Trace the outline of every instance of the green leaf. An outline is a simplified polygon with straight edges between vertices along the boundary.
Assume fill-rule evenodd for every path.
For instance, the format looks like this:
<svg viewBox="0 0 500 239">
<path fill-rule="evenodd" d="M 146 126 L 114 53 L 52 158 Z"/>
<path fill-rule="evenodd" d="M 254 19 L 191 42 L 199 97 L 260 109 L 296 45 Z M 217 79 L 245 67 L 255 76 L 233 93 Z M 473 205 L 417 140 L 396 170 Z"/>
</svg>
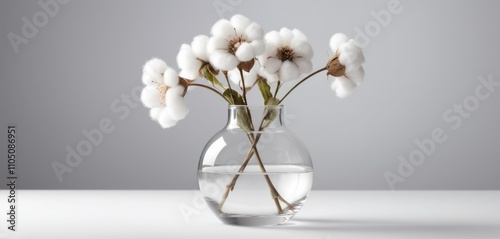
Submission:
<svg viewBox="0 0 500 239">
<path fill-rule="evenodd" d="M 207 64 L 203 67 L 203 74 L 206 79 L 211 82 L 214 87 L 221 86 L 221 87 L 225 88 L 220 82 L 214 75 L 210 70 L 210 66 L 211 65 Z"/>
<path fill-rule="evenodd" d="M 258 85 L 263 98 L 266 105 L 268 104 L 269 99 L 273 98 L 273 96 L 270 90 L 270 86 L 268 84 L 266 80 L 262 79 L 261 78 L 258 82 Z"/>
<path fill-rule="evenodd" d="M 266 105 L 278 105 L 280 102 L 280 100 L 274 97 L 271 98 L 270 97 L 266 103 Z"/>
<path fill-rule="evenodd" d="M 235 105 L 243 105 L 245 104 L 242 96 L 237 92 L 236 91 L 229 88 L 223 92 L 224 97 L 226 97 L 226 98 L 230 104 Z"/>
<path fill-rule="evenodd" d="M 262 128 L 266 128 L 267 127 L 275 120 L 278 115 L 278 110 L 275 108 L 267 108 L 263 118 L 263 121 Z M 276 98 L 271 98 L 274 99 Z"/>
<path fill-rule="evenodd" d="M 248 109 L 249 108 L 242 107 L 240 108 L 238 108 L 237 115 L 237 122 L 239 127 L 248 132 L 252 131 L 253 129 L 253 127 L 250 113 Z"/>
</svg>

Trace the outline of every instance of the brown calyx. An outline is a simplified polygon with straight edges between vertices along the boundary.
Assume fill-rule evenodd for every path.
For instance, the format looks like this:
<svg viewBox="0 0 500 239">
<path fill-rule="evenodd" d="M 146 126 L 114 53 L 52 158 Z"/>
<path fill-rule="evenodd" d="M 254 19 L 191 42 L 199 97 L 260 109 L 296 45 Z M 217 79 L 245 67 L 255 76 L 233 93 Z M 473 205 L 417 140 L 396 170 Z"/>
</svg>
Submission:
<svg viewBox="0 0 500 239">
<path fill-rule="evenodd" d="M 343 65 L 339 62 L 339 58 L 337 54 L 335 54 L 328 62 L 326 67 L 329 75 L 331 75 L 335 77 L 339 77 L 345 75 L 345 66 Z"/>
<path fill-rule="evenodd" d="M 253 58 L 252 60 L 245 62 L 241 62 L 238 64 L 238 68 L 239 68 L 245 71 L 245 72 L 249 72 L 253 67 L 255 63 L 255 61 Z"/>
</svg>

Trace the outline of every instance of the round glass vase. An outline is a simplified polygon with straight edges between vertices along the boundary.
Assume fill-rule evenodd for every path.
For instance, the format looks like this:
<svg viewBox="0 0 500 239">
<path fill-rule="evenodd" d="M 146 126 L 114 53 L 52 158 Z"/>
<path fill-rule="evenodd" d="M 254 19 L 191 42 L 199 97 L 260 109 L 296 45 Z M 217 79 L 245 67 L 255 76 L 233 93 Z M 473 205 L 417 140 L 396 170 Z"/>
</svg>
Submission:
<svg viewBox="0 0 500 239">
<path fill-rule="evenodd" d="M 225 127 L 210 139 L 202 152 L 198 168 L 198 179 L 200 190 L 203 195 L 208 206 L 220 220 L 227 224 L 253 226 L 277 225 L 285 223 L 301 209 L 311 189 L 313 178 L 313 167 L 309 152 L 299 138 L 287 129 L 283 116 L 283 106 L 260 106 L 230 105 L 228 111 L 228 121 Z"/>
</svg>

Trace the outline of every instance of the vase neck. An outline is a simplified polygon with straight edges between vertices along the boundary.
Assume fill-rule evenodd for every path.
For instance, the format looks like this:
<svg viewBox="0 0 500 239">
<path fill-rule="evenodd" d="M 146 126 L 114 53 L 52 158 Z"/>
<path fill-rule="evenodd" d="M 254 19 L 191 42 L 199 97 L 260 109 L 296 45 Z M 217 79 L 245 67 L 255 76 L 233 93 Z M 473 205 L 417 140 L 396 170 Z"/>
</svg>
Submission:
<svg viewBox="0 0 500 239">
<path fill-rule="evenodd" d="M 273 130 L 285 127 L 284 121 L 282 119 L 283 109 L 283 105 L 260 106 L 232 105 L 229 105 L 228 112 L 228 122 L 226 126 L 227 128 L 232 130 L 239 129 L 250 132 L 252 131 L 257 132 L 255 131 Z"/>
</svg>

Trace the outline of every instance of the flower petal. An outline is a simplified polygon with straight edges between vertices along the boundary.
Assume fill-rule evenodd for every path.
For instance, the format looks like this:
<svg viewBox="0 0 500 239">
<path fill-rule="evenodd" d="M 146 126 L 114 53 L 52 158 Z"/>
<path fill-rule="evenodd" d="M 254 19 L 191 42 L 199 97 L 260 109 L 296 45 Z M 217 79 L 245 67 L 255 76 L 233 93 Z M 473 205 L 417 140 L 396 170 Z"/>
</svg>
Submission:
<svg viewBox="0 0 500 239">
<path fill-rule="evenodd" d="M 304 58 L 295 58 L 293 61 L 298 67 L 301 73 L 304 74 L 309 73 L 312 71 L 313 65 L 311 60 L 308 60 Z"/>
<path fill-rule="evenodd" d="M 350 95 L 356 86 L 357 86 L 356 83 L 344 77 L 335 77 L 335 79 L 332 84 L 331 86 L 332 90 L 334 90 L 339 98 L 344 98 Z"/>
<path fill-rule="evenodd" d="M 234 35 L 235 34 L 233 25 L 226 19 L 220 19 L 213 25 L 211 29 L 211 33 L 213 36 L 222 37 L 224 38 L 230 35 Z"/>
<path fill-rule="evenodd" d="M 168 65 L 162 60 L 158 58 L 152 58 L 152 59 L 146 62 L 143 68 L 143 72 L 145 72 L 149 73 L 153 75 L 156 74 L 160 74 L 164 72 L 168 67 Z"/>
<path fill-rule="evenodd" d="M 185 44 L 183 44 L 177 56 L 177 62 L 180 69 L 181 67 L 181 73 L 180 71 L 179 76 L 187 79 L 194 80 L 199 76 L 199 71 L 202 65 L 202 63 L 195 55 L 192 49 L 189 45 Z"/>
<path fill-rule="evenodd" d="M 178 85 L 179 83 L 179 78 L 176 71 L 175 70 L 171 68 L 167 68 L 167 69 L 164 73 L 164 84 L 170 87 L 174 87 Z"/>
<path fill-rule="evenodd" d="M 210 56 L 209 60 L 212 66 L 213 66 L 218 69 L 228 71 L 233 69 L 236 68 L 239 63 L 238 59 L 234 55 L 227 52 L 222 51 L 218 51 L 216 52 Z"/>
<path fill-rule="evenodd" d="M 197 58 L 206 62 L 208 62 L 208 58 L 207 47 L 209 39 L 209 37 L 204 35 L 199 35 L 195 37 L 194 37 L 192 42 L 191 43 L 192 50 Z"/>
<path fill-rule="evenodd" d="M 270 31 L 272 32 L 269 32 L 265 35 L 264 40 L 267 48 L 268 43 L 269 44 L 273 44 L 271 45 L 280 46 L 278 45 L 282 44 L 282 39 L 280 33 L 276 31 Z"/>
<path fill-rule="evenodd" d="M 235 54 L 239 61 L 245 62 L 249 61 L 255 57 L 252 46 L 250 43 L 245 42 L 240 45 L 235 53 Z"/>
<path fill-rule="evenodd" d="M 312 59 L 313 55 L 313 51 L 312 47 L 309 42 L 305 41 L 297 41 L 293 40 L 291 46 L 290 46 L 293 50 L 295 54 L 295 57 L 300 57 L 305 58 L 309 60 Z"/>
<path fill-rule="evenodd" d="M 250 43 L 250 44 L 252 47 L 254 55 L 257 56 L 263 54 L 265 50 L 265 45 L 263 41 L 261 40 L 255 40 L 251 42 Z"/>
<path fill-rule="evenodd" d="M 166 95 L 166 109 L 171 118 L 175 120 L 181 120 L 185 118 L 189 111 L 189 110 L 182 95 L 184 91 L 184 87 L 180 86 L 169 89 Z"/>
<path fill-rule="evenodd" d="M 163 76 L 160 74 L 156 74 L 152 75 L 146 72 L 144 73 L 143 74 L 141 79 L 143 83 L 143 84 L 148 85 L 154 85 L 161 84 L 163 81 Z"/>
<path fill-rule="evenodd" d="M 294 40 L 303 41 L 308 41 L 306 36 L 299 30 L 297 29 L 293 29 L 292 32 L 294 36 Z"/>
<path fill-rule="evenodd" d="M 235 28 L 238 35 L 243 35 L 243 34 L 245 30 L 252 22 L 246 17 L 242 15 L 238 14 L 231 17 L 230 22 L 234 28 Z M 234 36 L 234 31 L 233 34 Z"/>
<path fill-rule="evenodd" d="M 160 107 L 161 105 L 161 101 L 160 96 L 158 90 L 156 86 L 147 86 L 142 90 L 141 95 L 141 101 L 147 108 L 151 108 Z"/>
<path fill-rule="evenodd" d="M 286 45 L 290 45 L 291 41 L 294 36 L 294 35 L 290 29 L 286 28 L 281 28 L 280 31 L 281 40 L 282 44 Z"/>
<path fill-rule="evenodd" d="M 256 40 L 262 40 L 264 36 L 264 34 L 263 30 L 261 26 L 254 22 L 253 22 L 246 28 L 244 34 L 247 38 L 247 40 L 253 41 Z"/>
<path fill-rule="evenodd" d="M 337 33 L 333 35 L 330 40 L 330 47 L 333 53 L 335 53 L 341 44 L 342 44 L 346 43 L 349 39 L 345 34 L 341 33 Z"/>
<path fill-rule="evenodd" d="M 176 125 L 177 123 L 177 121 L 171 118 L 171 117 L 167 111 L 166 108 L 164 111 L 163 109 L 158 118 L 158 121 L 161 127 L 164 128 L 170 128 Z"/>
<path fill-rule="evenodd" d="M 339 52 L 339 62 L 346 67 L 349 66 L 357 67 L 364 63 L 365 59 L 363 54 L 362 49 L 357 46 L 353 39 L 352 39 L 347 42 L 347 43 L 343 44 L 338 48 Z"/>
<path fill-rule="evenodd" d="M 207 45 L 207 52 L 209 57 L 217 51 L 221 51 L 223 50 L 227 51 L 228 49 L 228 43 L 226 39 L 222 37 L 211 37 L 208 42 Z"/>
<path fill-rule="evenodd" d="M 162 82 L 162 76 L 161 76 L 168 67 L 168 65 L 162 60 L 158 58 L 152 58 L 151 60 L 147 61 L 143 67 L 143 72 L 142 81 L 145 85 L 149 85 Z"/>
<path fill-rule="evenodd" d="M 151 108 L 150 112 L 150 116 L 153 120 L 158 121 L 160 115 L 164 108 L 165 107 L 153 107 L 155 108 Z"/>
<path fill-rule="evenodd" d="M 281 66 L 283 62 L 280 60 L 276 58 L 270 57 L 272 58 L 269 58 L 265 61 L 264 68 L 266 71 L 266 72 L 270 74 L 277 73 L 281 67 Z"/>
<path fill-rule="evenodd" d="M 347 77 L 358 85 L 361 84 L 364 78 L 365 73 L 364 70 L 362 66 L 357 67 L 359 68 L 351 68 L 353 67 L 346 68 L 346 70 L 345 74 Z"/>
<path fill-rule="evenodd" d="M 296 78 L 300 75 L 300 72 L 298 66 L 294 63 L 290 61 L 284 61 L 279 71 L 279 77 L 281 82 L 286 82 L 292 80 Z"/>
</svg>

